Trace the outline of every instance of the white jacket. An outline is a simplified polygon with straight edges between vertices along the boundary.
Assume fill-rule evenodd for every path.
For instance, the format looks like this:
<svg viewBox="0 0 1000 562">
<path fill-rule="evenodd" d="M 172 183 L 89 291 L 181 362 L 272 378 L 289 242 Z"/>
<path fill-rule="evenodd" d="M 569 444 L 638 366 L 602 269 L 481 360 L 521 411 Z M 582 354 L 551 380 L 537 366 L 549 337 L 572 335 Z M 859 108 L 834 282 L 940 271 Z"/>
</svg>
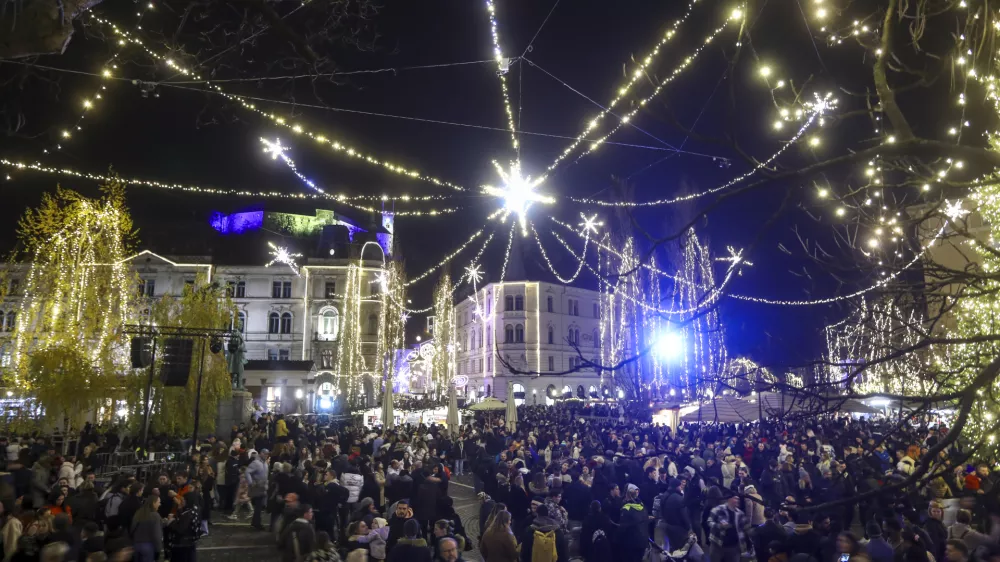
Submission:
<svg viewBox="0 0 1000 562">
<path fill-rule="evenodd" d="M 21 447 L 21 444 L 14 442 L 16 443 L 10 443 L 6 448 L 6 455 L 8 461 L 17 461 Z"/>
<path fill-rule="evenodd" d="M 340 479 L 343 486 L 348 489 L 349 495 L 347 502 L 352 503 L 358 502 L 360 499 L 360 495 L 363 484 L 363 475 L 356 473 L 343 473 Z"/>
<path fill-rule="evenodd" d="M 77 478 L 74 464 L 66 460 L 59 468 L 58 476 L 58 480 L 66 479 L 70 488 L 75 489 L 77 486 Z"/>
</svg>

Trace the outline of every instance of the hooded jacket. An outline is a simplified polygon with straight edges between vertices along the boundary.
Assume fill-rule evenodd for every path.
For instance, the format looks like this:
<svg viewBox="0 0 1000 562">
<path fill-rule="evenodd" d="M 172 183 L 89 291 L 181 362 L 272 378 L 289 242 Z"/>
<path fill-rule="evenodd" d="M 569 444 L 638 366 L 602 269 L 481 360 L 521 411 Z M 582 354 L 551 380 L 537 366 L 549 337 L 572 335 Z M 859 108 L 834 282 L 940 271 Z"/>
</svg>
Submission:
<svg viewBox="0 0 1000 562">
<path fill-rule="evenodd" d="M 432 559 L 428 545 L 425 539 L 421 538 L 409 539 L 411 538 L 401 538 L 390 550 L 387 561 L 390 562 L 431 562 Z"/>
<path fill-rule="evenodd" d="M 532 524 L 526 528 L 522 537 L 520 558 L 521 562 L 531 562 L 534 537 L 535 531 L 546 533 L 551 531 L 555 532 L 557 556 L 557 562 L 568 562 L 568 545 L 567 538 L 557 522 L 553 519 L 549 517 L 536 517 Z"/>
</svg>

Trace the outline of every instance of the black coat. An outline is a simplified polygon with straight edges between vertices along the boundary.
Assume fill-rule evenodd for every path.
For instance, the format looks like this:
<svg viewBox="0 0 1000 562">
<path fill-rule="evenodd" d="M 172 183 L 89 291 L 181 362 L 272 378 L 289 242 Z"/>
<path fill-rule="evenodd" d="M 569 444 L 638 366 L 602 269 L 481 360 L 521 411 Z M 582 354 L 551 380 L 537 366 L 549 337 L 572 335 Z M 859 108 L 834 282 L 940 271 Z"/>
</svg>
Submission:
<svg viewBox="0 0 1000 562">
<path fill-rule="evenodd" d="M 387 562 L 432 562 L 431 551 L 425 539 L 410 539 L 402 538 L 388 552 Z"/>
<path fill-rule="evenodd" d="M 436 521 L 437 507 L 439 499 L 442 494 L 440 483 L 435 479 L 428 477 L 421 484 L 416 493 L 416 497 L 412 503 L 415 518 L 419 521 Z"/>
</svg>

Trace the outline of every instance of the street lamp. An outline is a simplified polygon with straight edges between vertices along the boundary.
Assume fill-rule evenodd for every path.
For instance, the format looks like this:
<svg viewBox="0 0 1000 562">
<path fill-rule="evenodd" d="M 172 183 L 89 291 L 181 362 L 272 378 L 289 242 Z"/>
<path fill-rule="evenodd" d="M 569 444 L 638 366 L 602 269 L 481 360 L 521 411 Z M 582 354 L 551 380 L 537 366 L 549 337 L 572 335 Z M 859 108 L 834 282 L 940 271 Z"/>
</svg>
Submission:
<svg viewBox="0 0 1000 562">
<path fill-rule="evenodd" d="M 681 334 L 674 332 L 666 332 L 659 335 L 654 345 L 654 352 L 660 359 L 667 360 L 672 360 L 680 357 L 683 353 L 683 346 L 684 342 Z"/>
</svg>

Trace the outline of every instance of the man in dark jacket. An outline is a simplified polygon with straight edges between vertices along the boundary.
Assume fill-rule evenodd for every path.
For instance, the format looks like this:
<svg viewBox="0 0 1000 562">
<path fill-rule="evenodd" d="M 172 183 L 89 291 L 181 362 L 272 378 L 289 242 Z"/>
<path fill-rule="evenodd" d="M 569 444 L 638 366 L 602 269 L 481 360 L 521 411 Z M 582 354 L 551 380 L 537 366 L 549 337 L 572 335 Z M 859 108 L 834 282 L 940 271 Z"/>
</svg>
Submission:
<svg viewBox="0 0 1000 562">
<path fill-rule="evenodd" d="M 796 524 L 793 531 L 786 540 L 786 544 L 792 554 L 805 554 L 811 556 L 817 560 L 823 560 L 821 545 L 823 537 L 813 528 L 811 519 L 808 514 L 798 513 L 795 518 Z"/>
<path fill-rule="evenodd" d="M 660 508 L 661 517 L 664 522 L 667 545 L 662 545 L 671 551 L 676 550 L 685 544 L 692 529 L 692 525 L 689 513 L 685 507 L 684 496 L 685 480 L 671 479 L 668 484 L 669 490 L 661 497 Z"/>
<path fill-rule="evenodd" d="M 390 518 L 388 522 L 389 529 L 389 536 L 387 540 L 387 548 L 391 549 L 397 542 L 407 536 L 405 531 L 407 523 L 414 519 L 413 512 L 409 505 L 409 500 L 404 498 L 397 501 L 395 511 Z M 419 523 L 415 523 L 417 527 L 419 535 Z"/>
<path fill-rule="evenodd" d="M 225 485 L 220 487 L 221 491 L 222 510 L 225 512 L 232 512 L 234 505 L 235 493 L 238 488 L 240 477 L 239 471 L 240 467 L 239 458 L 239 451 L 234 448 L 226 459 L 224 467 L 225 473 Z"/>
<path fill-rule="evenodd" d="M 625 502 L 622 507 L 619 521 L 618 538 L 619 552 L 621 553 L 623 562 L 640 562 L 648 546 L 649 538 L 649 517 L 639 498 L 639 487 L 628 483 Z"/>
<path fill-rule="evenodd" d="M 771 507 L 777 508 L 784 500 L 787 494 L 784 480 L 778 466 L 777 459 L 773 458 L 769 460 L 768 467 L 761 473 L 760 480 L 760 490 L 766 504 Z"/>
<path fill-rule="evenodd" d="M 389 549 L 387 562 L 431 562 L 431 552 L 425 539 L 418 537 L 420 533 L 420 526 L 418 522 L 411 518 L 406 521 L 401 530 L 404 536 L 400 537 L 396 543 L 389 543 Z"/>
<path fill-rule="evenodd" d="M 768 548 L 772 542 L 784 543 L 787 536 L 785 529 L 778 520 L 777 511 L 771 508 L 766 508 L 764 514 L 766 519 L 764 523 L 754 528 L 751 532 L 751 537 L 753 541 L 755 552 L 758 562 L 767 562 L 770 556 Z"/>
<path fill-rule="evenodd" d="M 591 498 L 590 489 L 580 481 L 578 474 L 572 474 L 573 479 L 571 484 L 567 486 L 563 495 L 563 502 L 566 508 L 569 520 L 576 521 L 582 521 L 586 518 Z"/>
<path fill-rule="evenodd" d="M 567 538 L 557 522 L 549 516 L 548 508 L 544 504 L 537 506 L 534 521 L 526 528 L 522 537 L 520 562 L 531 562 L 536 531 L 543 534 L 553 532 L 555 537 L 557 562 L 568 562 L 568 545 Z"/>
<path fill-rule="evenodd" d="M 414 517 L 421 523 L 422 528 L 429 531 L 430 527 L 437 519 L 436 515 L 438 502 L 442 492 L 440 484 L 442 479 L 432 476 L 426 476 L 421 483 L 416 492 L 416 497 L 413 503 L 413 509 Z"/>
<path fill-rule="evenodd" d="M 297 517 L 288 525 L 282 528 L 278 543 L 279 547 L 282 552 L 282 562 L 302 562 L 308 554 L 314 550 L 316 545 L 316 535 L 312 526 L 313 512 L 309 504 L 301 504 L 298 508 Z"/>
</svg>

